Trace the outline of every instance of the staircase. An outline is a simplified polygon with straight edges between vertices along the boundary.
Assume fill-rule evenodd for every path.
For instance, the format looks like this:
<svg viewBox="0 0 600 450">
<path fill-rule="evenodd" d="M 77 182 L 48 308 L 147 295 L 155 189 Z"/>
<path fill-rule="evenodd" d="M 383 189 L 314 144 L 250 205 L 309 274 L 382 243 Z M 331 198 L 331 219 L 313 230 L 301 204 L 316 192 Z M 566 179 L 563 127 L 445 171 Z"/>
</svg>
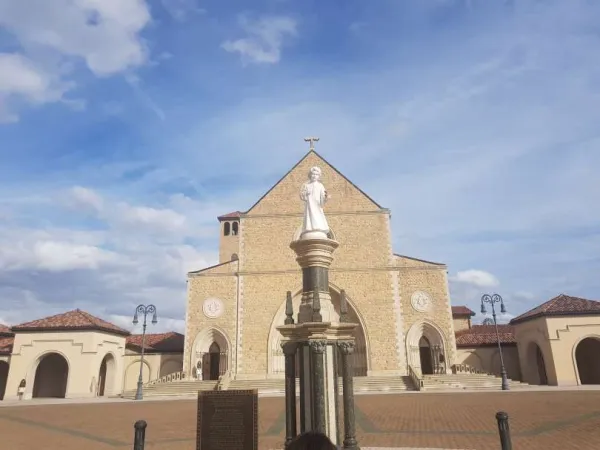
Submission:
<svg viewBox="0 0 600 450">
<path fill-rule="evenodd" d="M 217 381 L 213 380 L 209 381 L 176 381 L 163 383 L 149 384 L 145 384 L 143 390 L 143 398 L 161 398 L 189 396 L 193 397 L 197 396 L 197 391 L 202 391 L 215 390 L 217 386 Z M 135 398 L 136 389 L 124 391 L 121 395 L 122 398 L 131 399 Z"/>
<path fill-rule="evenodd" d="M 144 398 L 192 397 L 196 397 L 198 391 L 217 389 L 218 381 L 195 381 L 175 380 L 175 381 L 151 384 L 145 384 L 144 389 Z M 394 377 L 375 376 L 371 377 L 354 377 L 354 395 L 371 394 L 390 394 L 399 393 L 415 389 L 409 377 Z M 258 389 L 260 397 L 273 397 L 284 396 L 285 390 L 284 379 L 260 379 L 258 380 L 231 380 L 228 385 L 227 390 L 235 390 Z M 135 390 L 129 390 L 122 394 L 123 398 L 131 399 L 135 398 Z M 339 392 L 342 393 L 342 383 L 340 378 L 339 383 Z M 296 392 L 299 392 L 298 380 L 296 382 Z"/>
<path fill-rule="evenodd" d="M 423 375 L 423 386 L 420 390 L 429 392 L 434 391 L 461 390 L 478 391 L 492 391 L 501 390 L 501 377 L 489 374 L 475 373 L 469 374 L 450 374 L 428 375 Z M 529 384 L 509 379 L 509 389 L 511 390 L 532 388 Z"/>
</svg>

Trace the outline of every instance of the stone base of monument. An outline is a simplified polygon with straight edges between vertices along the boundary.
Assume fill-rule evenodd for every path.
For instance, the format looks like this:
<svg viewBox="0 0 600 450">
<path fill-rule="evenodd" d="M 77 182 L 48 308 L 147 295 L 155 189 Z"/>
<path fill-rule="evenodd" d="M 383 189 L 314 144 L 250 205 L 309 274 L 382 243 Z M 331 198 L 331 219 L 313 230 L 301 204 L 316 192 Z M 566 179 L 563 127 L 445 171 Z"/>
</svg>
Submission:
<svg viewBox="0 0 600 450">
<path fill-rule="evenodd" d="M 319 322 L 306 322 L 299 324 L 288 324 L 277 328 L 282 335 L 282 346 L 285 355 L 286 373 L 286 443 L 289 443 L 298 432 L 317 431 L 326 434 L 333 443 L 346 449 L 358 448 L 355 436 L 354 399 L 352 372 L 349 357 L 354 347 L 353 333 L 358 324 Z M 296 360 L 299 365 L 299 395 L 300 411 L 299 430 L 295 411 L 296 395 Z M 338 408 L 339 388 L 336 380 L 342 377 L 342 387 L 343 407 L 342 411 Z M 344 430 L 339 429 L 340 417 L 344 413 Z"/>
</svg>

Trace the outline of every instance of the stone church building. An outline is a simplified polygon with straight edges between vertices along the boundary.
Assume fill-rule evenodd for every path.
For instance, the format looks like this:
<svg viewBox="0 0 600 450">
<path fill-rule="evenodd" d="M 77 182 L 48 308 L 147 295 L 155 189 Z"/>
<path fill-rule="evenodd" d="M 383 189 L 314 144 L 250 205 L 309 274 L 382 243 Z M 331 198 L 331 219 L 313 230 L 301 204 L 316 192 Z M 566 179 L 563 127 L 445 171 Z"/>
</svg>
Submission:
<svg viewBox="0 0 600 450">
<path fill-rule="evenodd" d="M 499 325 L 498 337 L 494 325 L 472 325 L 474 311 L 464 306 L 451 306 L 446 265 L 397 254 L 392 247 L 390 211 L 368 196 L 319 155 L 312 150 L 247 211 L 230 213 L 219 217 L 219 264 L 188 273 L 185 336 L 175 332 L 146 335 L 142 360 L 142 338 L 84 311 L 75 310 L 9 327 L 0 325 L 0 400 L 17 401 L 40 397 L 62 397 L 133 396 L 141 367 L 145 395 L 193 395 L 200 389 L 231 389 L 257 387 L 264 395 L 283 392 L 284 360 L 276 327 L 284 324 L 286 293 L 291 291 L 294 313 L 298 314 L 301 288 L 301 270 L 289 245 L 300 233 L 304 208 L 298 192 L 313 165 L 322 169 L 322 181 L 331 197 L 325 208 L 331 238 L 339 242 L 328 276 L 333 309 L 327 316 L 339 318 L 341 292 L 345 293 L 351 321 L 358 324 L 355 334 L 357 351 L 353 355 L 356 389 L 364 392 L 480 388 L 500 389 L 500 354 L 498 348 L 499 336 L 507 372 L 515 388 L 523 383 L 562 386 L 600 383 L 600 302 L 561 294 L 512 320 L 509 325 Z"/>
<path fill-rule="evenodd" d="M 339 315 L 340 291 L 345 289 L 351 320 L 360 325 L 356 331 L 357 351 L 354 356 L 356 375 L 407 375 L 409 365 L 419 370 L 424 363 L 426 370 L 448 370 L 457 360 L 446 265 L 395 254 L 392 247 L 390 211 L 377 203 L 312 150 L 246 212 L 234 212 L 220 217 L 220 260 L 218 265 L 190 273 L 188 277 L 188 297 L 184 355 L 184 372 L 201 364 L 206 373 L 228 370 L 237 379 L 254 379 L 282 377 L 284 368 L 279 334 L 275 328 L 283 324 L 286 290 L 294 293 L 294 310 L 297 315 L 301 289 L 301 273 L 289 244 L 301 226 L 304 206 L 299 196 L 299 188 L 306 180 L 310 167 L 321 167 L 323 181 L 331 197 L 325 210 L 333 238 L 340 243 L 330 270 L 330 292 L 335 313 Z M 218 361 L 209 358 L 211 344 L 223 355 Z"/>
</svg>

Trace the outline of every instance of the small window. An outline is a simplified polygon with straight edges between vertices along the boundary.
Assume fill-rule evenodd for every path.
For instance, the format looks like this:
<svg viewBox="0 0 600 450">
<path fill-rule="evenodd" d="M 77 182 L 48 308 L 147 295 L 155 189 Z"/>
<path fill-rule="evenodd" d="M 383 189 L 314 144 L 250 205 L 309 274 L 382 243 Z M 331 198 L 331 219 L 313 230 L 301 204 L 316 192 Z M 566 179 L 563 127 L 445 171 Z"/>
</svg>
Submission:
<svg viewBox="0 0 600 450">
<path fill-rule="evenodd" d="M 231 256 L 231 260 L 234 261 L 238 260 L 239 258 L 237 254 L 238 253 L 233 253 Z"/>
<path fill-rule="evenodd" d="M 233 222 L 232 227 L 232 235 L 238 235 L 238 222 Z"/>
<path fill-rule="evenodd" d="M 224 236 L 229 236 L 230 234 L 230 226 L 231 226 L 229 222 L 225 222 L 224 225 Z"/>
</svg>

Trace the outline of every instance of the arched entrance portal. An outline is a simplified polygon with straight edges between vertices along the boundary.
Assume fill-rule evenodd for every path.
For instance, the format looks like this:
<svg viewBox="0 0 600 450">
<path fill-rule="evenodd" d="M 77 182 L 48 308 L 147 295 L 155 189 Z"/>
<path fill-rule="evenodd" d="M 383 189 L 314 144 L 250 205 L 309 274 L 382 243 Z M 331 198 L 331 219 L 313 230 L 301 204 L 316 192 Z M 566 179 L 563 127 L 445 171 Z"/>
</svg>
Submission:
<svg viewBox="0 0 600 450">
<path fill-rule="evenodd" d="M 198 334 L 196 338 L 190 364 L 192 371 L 196 373 L 198 378 L 205 380 L 217 380 L 228 370 L 230 362 L 230 345 L 225 333 L 214 328 L 210 328 Z M 197 372 L 194 368 L 198 368 Z"/>
<path fill-rule="evenodd" d="M 35 374 L 32 396 L 34 398 L 65 398 L 69 373 L 69 368 L 67 360 L 61 355 L 57 353 L 50 353 L 43 356 L 38 365 Z"/>
<path fill-rule="evenodd" d="M 355 351 L 350 356 L 354 369 L 354 376 L 366 376 L 369 369 L 368 346 L 363 322 L 351 300 L 346 295 L 348 308 L 348 322 L 360 324 L 354 331 L 355 345 Z M 281 336 L 276 327 L 283 325 L 285 318 L 285 302 L 283 302 L 272 323 L 268 345 L 268 376 L 283 377 L 285 373 L 285 360 L 281 344 Z M 330 294 L 333 307 L 331 321 L 335 322 L 339 321 L 340 311 L 340 294 L 334 289 L 330 289 Z M 294 320 L 297 324 L 299 307 L 301 299 L 300 291 L 293 299 Z"/>
<path fill-rule="evenodd" d="M 586 337 L 577 344 L 575 351 L 575 358 L 577 367 L 577 371 L 579 375 L 579 381 L 581 385 L 600 385 L 600 340 L 593 337 Z"/>
<path fill-rule="evenodd" d="M 428 322 L 418 322 L 413 325 L 408 332 L 406 340 L 408 363 L 416 372 L 423 374 L 441 374 L 446 373 L 447 368 L 445 351 L 446 347 L 444 338 L 442 332 L 435 326 Z"/>
<path fill-rule="evenodd" d="M 432 349 L 429 340 L 424 336 L 422 336 L 419 342 L 419 347 L 420 365 L 422 374 L 434 374 L 434 369 Z"/>
<path fill-rule="evenodd" d="M 9 364 L 5 361 L 0 361 L 0 400 L 3 400 L 5 392 L 9 369 Z"/>
<path fill-rule="evenodd" d="M 99 371 L 97 396 L 104 396 L 113 394 L 114 387 L 115 369 L 115 359 L 111 354 L 107 354 L 103 359 Z"/>
</svg>

